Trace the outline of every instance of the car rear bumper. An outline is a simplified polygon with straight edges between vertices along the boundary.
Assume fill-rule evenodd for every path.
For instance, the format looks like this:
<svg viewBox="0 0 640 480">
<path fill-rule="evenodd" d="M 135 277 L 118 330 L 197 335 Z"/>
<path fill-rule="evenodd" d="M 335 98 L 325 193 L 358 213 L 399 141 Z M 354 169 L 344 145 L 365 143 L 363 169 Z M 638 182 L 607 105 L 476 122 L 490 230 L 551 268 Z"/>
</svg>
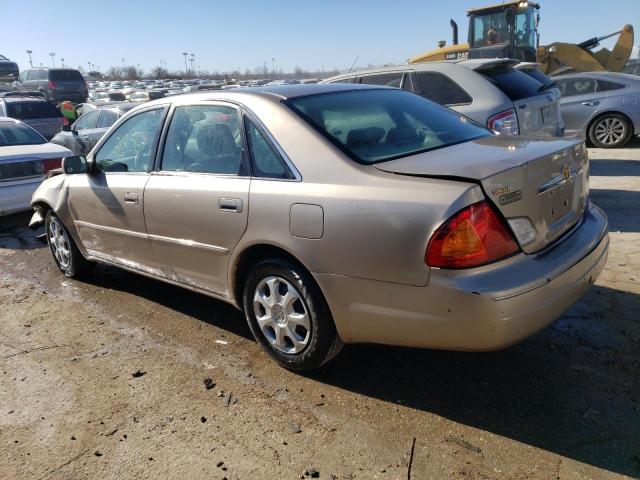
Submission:
<svg viewBox="0 0 640 480">
<path fill-rule="evenodd" d="M 547 251 L 532 255 L 520 254 L 495 264 L 468 270 L 432 270 L 427 287 L 417 287 L 322 273 L 314 274 L 328 301 L 340 336 L 347 343 L 369 342 L 403 346 L 472 351 L 494 350 L 507 347 L 524 339 L 542 329 L 560 316 L 579 299 L 595 281 L 606 263 L 609 243 L 606 214 L 592 204 L 579 227 Z"/>
<path fill-rule="evenodd" d="M 31 208 L 30 204 L 32 195 L 43 180 L 40 178 L 32 182 L 22 183 L 15 185 L 2 185 L 0 182 L 0 215 L 5 215 L 17 212 L 30 210 Z"/>
</svg>

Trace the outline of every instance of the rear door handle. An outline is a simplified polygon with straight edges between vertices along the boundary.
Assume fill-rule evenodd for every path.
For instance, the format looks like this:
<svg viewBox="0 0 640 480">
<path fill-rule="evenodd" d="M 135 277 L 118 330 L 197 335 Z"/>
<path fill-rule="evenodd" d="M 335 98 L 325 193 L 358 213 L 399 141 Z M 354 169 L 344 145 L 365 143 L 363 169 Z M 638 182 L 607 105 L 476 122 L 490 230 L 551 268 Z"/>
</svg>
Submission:
<svg viewBox="0 0 640 480">
<path fill-rule="evenodd" d="M 137 204 L 139 203 L 138 194 L 134 192 L 126 192 L 124 195 L 124 202 L 126 203 Z"/>
<path fill-rule="evenodd" d="M 224 211 L 234 212 L 238 213 L 242 212 L 242 200 L 235 198 L 219 198 L 219 208 Z"/>
<path fill-rule="evenodd" d="M 599 105 L 600 102 L 598 101 L 588 101 L 586 102 L 582 102 L 582 105 L 589 106 L 595 106 Z"/>
</svg>

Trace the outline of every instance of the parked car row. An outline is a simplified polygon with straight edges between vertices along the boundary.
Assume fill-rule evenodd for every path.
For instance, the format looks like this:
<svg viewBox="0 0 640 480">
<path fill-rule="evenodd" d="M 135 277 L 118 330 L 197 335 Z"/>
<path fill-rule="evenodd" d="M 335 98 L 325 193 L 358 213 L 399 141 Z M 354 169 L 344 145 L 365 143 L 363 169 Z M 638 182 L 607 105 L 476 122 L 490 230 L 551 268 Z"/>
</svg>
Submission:
<svg viewBox="0 0 640 480">
<path fill-rule="evenodd" d="M 316 369 L 336 356 L 344 343 L 366 342 L 457 350 L 494 350 L 514 344 L 545 327 L 578 300 L 598 277 L 606 261 L 609 246 L 606 215 L 589 200 L 587 152 L 583 140 L 553 136 L 523 137 L 499 134 L 468 117 L 403 89 L 351 83 L 329 83 L 318 85 L 288 85 L 226 90 L 168 97 L 135 106 L 110 128 L 86 156 L 68 156 L 62 162 L 63 174 L 45 180 L 33 195 L 32 228 L 42 225 L 56 266 L 68 277 L 78 276 L 100 261 L 209 295 L 242 309 L 256 340 L 277 363 L 295 370 Z M 90 113 L 97 123 L 107 110 L 103 106 Z M 521 99 L 511 100 L 517 111 Z M 400 87 L 408 76 L 402 71 Z"/>
</svg>

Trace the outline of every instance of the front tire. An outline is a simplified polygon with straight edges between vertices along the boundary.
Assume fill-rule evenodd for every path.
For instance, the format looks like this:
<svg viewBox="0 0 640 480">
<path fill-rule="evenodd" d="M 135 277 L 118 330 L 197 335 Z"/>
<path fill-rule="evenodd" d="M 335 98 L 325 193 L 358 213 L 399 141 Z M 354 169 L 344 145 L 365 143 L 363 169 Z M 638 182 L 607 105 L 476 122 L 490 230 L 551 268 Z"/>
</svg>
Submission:
<svg viewBox="0 0 640 480">
<path fill-rule="evenodd" d="M 88 271 L 93 267 L 93 263 L 89 262 L 84 258 L 70 235 L 59 218 L 50 210 L 47 214 L 45 220 L 45 227 L 47 242 L 51 251 L 54 261 L 60 270 L 68 277 L 72 278 L 82 274 Z"/>
<path fill-rule="evenodd" d="M 343 345 L 336 330 L 329 308 L 319 288 L 311 276 L 303 269 L 291 262 L 279 259 L 261 261 L 250 273 L 245 283 L 243 298 L 244 311 L 251 331 L 264 350 L 279 364 L 285 368 L 300 371 L 318 368 L 333 359 L 339 352 Z"/>
<path fill-rule="evenodd" d="M 632 135 L 632 127 L 629 121 L 624 115 L 613 113 L 609 113 L 598 117 L 591 125 L 588 132 L 589 140 L 595 147 L 602 148 L 619 148 L 623 146 L 628 142 Z"/>
</svg>

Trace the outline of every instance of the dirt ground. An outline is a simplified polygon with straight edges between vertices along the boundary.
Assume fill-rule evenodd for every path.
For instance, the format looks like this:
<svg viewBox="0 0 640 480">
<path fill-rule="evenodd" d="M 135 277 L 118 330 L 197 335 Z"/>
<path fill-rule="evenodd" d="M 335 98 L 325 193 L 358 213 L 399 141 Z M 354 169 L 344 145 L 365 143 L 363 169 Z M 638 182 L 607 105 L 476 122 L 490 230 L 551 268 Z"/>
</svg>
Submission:
<svg viewBox="0 0 640 480">
<path fill-rule="evenodd" d="M 629 148 L 616 151 L 590 150 L 592 199 L 610 215 L 611 247 L 607 267 L 591 291 L 557 322 L 526 342 L 502 352 L 478 354 L 406 349 L 367 345 L 350 346 L 327 368 L 310 376 L 291 373 L 272 364 L 252 338 L 241 314 L 222 302 L 103 265 L 81 281 L 65 279 L 56 269 L 48 252 L 25 227 L 25 215 L 3 218 L 0 232 L 0 479 L 292 479 L 318 476 L 324 479 L 600 479 L 640 477 L 640 140 Z M 214 388 L 204 388 L 207 377 L 213 380 Z"/>
</svg>

